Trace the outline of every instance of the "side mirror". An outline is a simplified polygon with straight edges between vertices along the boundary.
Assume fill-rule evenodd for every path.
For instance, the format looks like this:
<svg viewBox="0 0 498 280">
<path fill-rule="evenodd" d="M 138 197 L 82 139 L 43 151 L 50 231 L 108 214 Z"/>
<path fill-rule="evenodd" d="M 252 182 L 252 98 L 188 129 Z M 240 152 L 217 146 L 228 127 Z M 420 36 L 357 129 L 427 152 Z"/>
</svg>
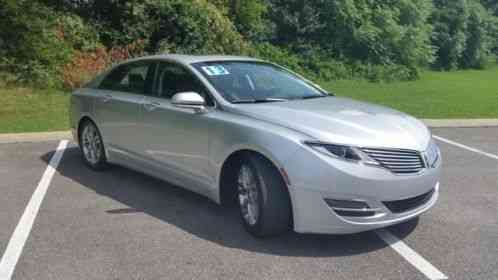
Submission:
<svg viewBox="0 0 498 280">
<path fill-rule="evenodd" d="M 196 113 L 200 113 L 205 112 L 205 100 L 202 96 L 195 92 L 179 92 L 181 93 L 176 93 L 172 98 L 172 104 L 177 107 L 181 108 L 185 108 L 194 109 Z"/>
</svg>

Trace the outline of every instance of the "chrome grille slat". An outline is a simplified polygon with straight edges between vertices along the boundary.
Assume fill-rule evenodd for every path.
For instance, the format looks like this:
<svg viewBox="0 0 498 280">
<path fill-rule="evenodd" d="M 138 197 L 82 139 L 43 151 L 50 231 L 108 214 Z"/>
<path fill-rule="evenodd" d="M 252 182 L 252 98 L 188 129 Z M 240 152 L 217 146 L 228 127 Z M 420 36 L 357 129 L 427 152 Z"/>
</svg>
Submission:
<svg viewBox="0 0 498 280">
<path fill-rule="evenodd" d="M 370 157 L 381 160 L 383 162 L 395 162 L 414 163 L 414 162 L 416 163 L 420 162 L 420 158 L 390 158 L 378 157 L 374 155 L 369 155 Z"/>
<path fill-rule="evenodd" d="M 404 151 L 396 152 L 389 151 L 383 150 L 378 150 L 364 149 L 365 152 L 372 153 L 380 154 L 397 155 L 411 155 L 414 153 Z"/>
<path fill-rule="evenodd" d="M 420 153 L 416 151 L 392 149 L 361 148 L 361 150 L 373 159 L 380 163 L 383 167 L 387 169 L 396 174 L 412 174 L 420 172 L 421 170 L 425 168 L 425 164 Z"/>
<path fill-rule="evenodd" d="M 410 170 L 419 168 L 421 167 L 389 167 L 390 169 L 395 170 Z"/>
<path fill-rule="evenodd" d="M 418 160 L 403 161 L 385 160 L 382 161 L 387 165 L 392 164 L 404 163 L 402 164 L 420 164 L 420 160 L 416 159 Z"/>
<path fill-rule="evenodd" d="M 416 159 L 420 158 L 418 156 L 406 155 L 400 155 L 402 156 L 396 155 L 381 155 L 373 153 L 369 153 L 369 155 L 370 155 L 382 158 L 386 158 L 401 159 Z"/>
<path fill-rule="evenodd" d="M 403 167 L 408 168 L 406 167 L 412 168 L 416 168 L 423 167 L 423 165 L 421 164 L 409 164 L 409 165 L 401 163 L 397 163 L 399 164 L 383 164 L 386 166 L 394 168 L 401 167 Z"/>
</svg>

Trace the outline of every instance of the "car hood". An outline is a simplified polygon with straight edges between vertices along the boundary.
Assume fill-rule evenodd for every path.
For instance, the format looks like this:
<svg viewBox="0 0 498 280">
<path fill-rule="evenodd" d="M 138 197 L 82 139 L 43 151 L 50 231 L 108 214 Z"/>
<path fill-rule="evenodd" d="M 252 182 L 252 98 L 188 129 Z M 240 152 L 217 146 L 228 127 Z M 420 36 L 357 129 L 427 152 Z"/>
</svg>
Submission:
<svg viewBox="0 0 498 280">
<path fill-rule="evenodd" d="M 413 117 L 395 110 L 385 107 L 357 101 L 347 98 L 331 97 L 292 101 L 254 104 L 239 104 L 232 107 L 231 111 L 292 129 L 308 135 L 312 140 L 363 147 L 378 147 L 408 149 L 421 151 L 425 150 L 430 140 L 430 132 L 422 122 Z"/>
</svg>

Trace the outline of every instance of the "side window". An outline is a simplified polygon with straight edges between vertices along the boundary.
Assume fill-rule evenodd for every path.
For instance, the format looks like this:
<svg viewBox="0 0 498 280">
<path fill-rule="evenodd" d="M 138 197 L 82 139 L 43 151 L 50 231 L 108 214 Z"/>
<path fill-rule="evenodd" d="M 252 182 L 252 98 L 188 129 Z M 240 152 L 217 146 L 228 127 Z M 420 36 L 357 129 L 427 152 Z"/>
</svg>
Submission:
<svg viewBox="0 0 498 280">
<path fill-rule="evenodd" d="M 154 92 L 156 96 L 169 99 L 175 94 L 181 92 L 187 92 L 191 91 L 196 92 L 205 98 L 207 106 L 211 106 L 214 105 L 213 101 L 202 84 L 192 73 L 180 66 L 170 63 L 160 62 L 157 71 L 157 83 Z"/>
<path fill-rule="evenodd" d="M 155 63 L 146 61 L 141 61 L 133 63 L 127 64 L 118 67 L 111 72 L 102 82 L 99 88 L 109 90 L 126 92 L 140 94 L 149 94 L 151 93 L 154 70 Z"/>
</svg>

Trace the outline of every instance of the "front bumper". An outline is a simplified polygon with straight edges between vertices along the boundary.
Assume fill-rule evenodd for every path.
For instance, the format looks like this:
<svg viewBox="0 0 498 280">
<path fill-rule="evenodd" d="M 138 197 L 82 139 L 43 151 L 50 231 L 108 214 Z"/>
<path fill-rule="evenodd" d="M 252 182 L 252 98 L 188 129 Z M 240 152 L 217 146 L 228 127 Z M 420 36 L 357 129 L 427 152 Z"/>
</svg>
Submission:
<svg viewBox="0 0 498 280">
<path fill-rule="evenodd" d="M 321 233 L 342 234 L 353 233 L 375 229 L 403 222 L 418 216 L 430 209 L 437 201 L 439 194 L 439 176 L 441 163 L 435 168 L 425 169 L 420 174 L 410 175 L 396 175 L 385 169 L 343 161 L 311 151 L 304 147 L 294 155 L 295 160 L 288 161 L 284 168 L 287 172 L 290 183 L 289 188 L 293 207 L 294 223 L 294 231 L 302 233 Z M 376 213 L 369 216 L 360 216 L 340 215 L 326 203 L 324 199 L 330 199 L 350 201 L 360 201 L 366 203 Z M 386 206 L 385 202 L 409 199 L 428 193 L 428 197 L 419 204 L 404 211 L 393 212 Z"/>
</svg>

